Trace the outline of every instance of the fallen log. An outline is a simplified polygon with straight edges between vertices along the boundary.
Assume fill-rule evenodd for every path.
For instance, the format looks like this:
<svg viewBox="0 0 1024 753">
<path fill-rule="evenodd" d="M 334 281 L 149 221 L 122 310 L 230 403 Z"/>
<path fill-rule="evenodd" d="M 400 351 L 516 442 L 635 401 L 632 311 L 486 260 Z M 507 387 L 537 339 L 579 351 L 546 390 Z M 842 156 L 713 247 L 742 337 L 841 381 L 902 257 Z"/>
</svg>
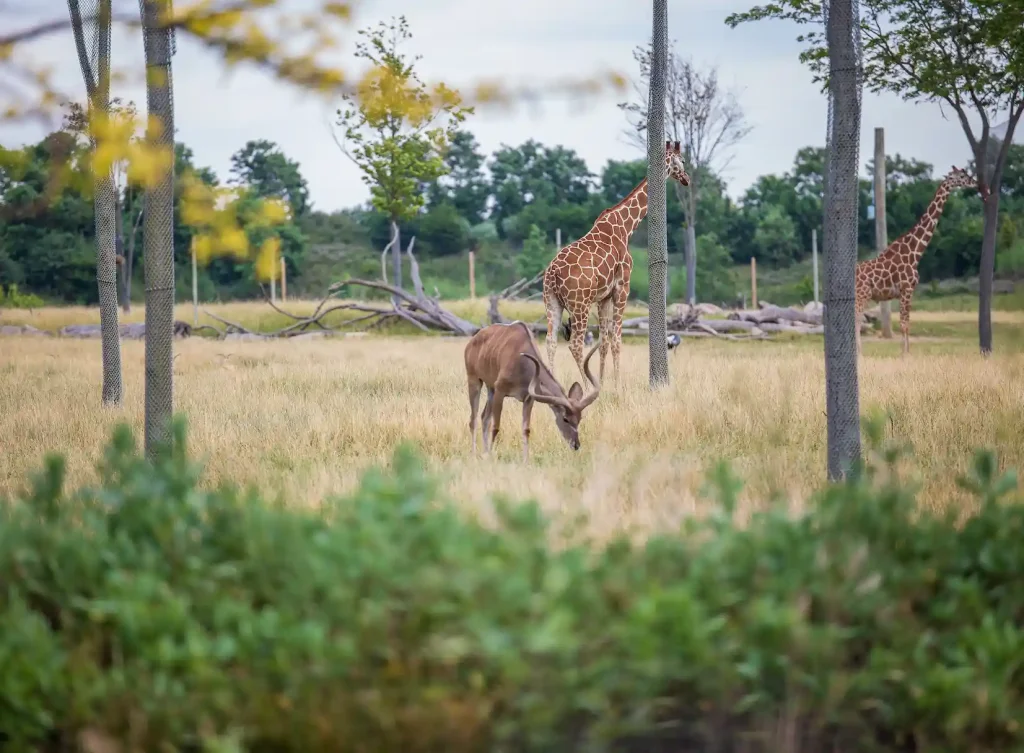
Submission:
<svg viewBox="0 0 1024 753">
<path fill-rule="evenodd" d="M 822 325 L 822 314 L 808 312 L 794 308 L 785 308 L 766 303 L 763 308 L 755 311 L 751 310 L 733 312 L 728 315 L 727 319 L 752 322 L 756 324 L 771 322 L 777 323 L 781 321 L 799 322 L 810 325 Z"/>
<path fill-rule="evenodd" d="M 57 331 L 58 336 L 81 339 L 101 338 L 101 324 L 71 324 L 61 328 Z M 119 325 L 119 338 L 124 339 L 131 339 L 136 340 L 145 339 L 146 323 L 126 323 Z M 193 334 L 194 328 L 186 322 L 179 320 L 174 320 L 172 336 L 185 338 Z"/>
</svg>

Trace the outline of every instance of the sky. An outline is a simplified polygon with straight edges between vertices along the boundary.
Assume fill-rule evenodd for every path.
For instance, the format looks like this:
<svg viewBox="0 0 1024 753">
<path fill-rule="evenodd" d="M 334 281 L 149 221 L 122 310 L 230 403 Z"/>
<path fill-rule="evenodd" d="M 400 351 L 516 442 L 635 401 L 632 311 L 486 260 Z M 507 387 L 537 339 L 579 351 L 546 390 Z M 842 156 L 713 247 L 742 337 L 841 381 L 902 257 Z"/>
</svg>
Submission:
<svg viewBox="0 0 1024 753">
<path fill-rule="evenodd" d="M 651 3 L 634 0 L 525 0 L 493 5 L 475 0 L 363 0 L 357 4 L 353 27 L 362 28 L 404 13 L 413 36 L 406 50 L 423 56 L 417 67 L 424 81 L 442 80 L 454 87 L 494 76 L 511 83 L 587 76 L 599 71 L 616 70 L 637 77 L 633 49 L 648 42 L 651 32 Z M 232 154 L 251 139 L 270 139 L 299 164 L 310 188 L 314 210 L 331 211 L 364 203 L 370 195 L 357 170 L 336 146 L 329 125 L 340 102 L 326 101 L 279 82 L 260 70 L 238 67 L 227 73 L 215 55 L 179 35 L 177 53 L 172 60 L 177 138 L 192 147 L 197 165 L 210 166 L 226 180 Z M 801 146 L 825 144 L 827 101 L 799 59 L 798 27 L 786 21 L 764 21 L 731 29 L 723 22 L 728 13 L 750 9 L 753 0 L 668 0 L 669 35 L 676 53 L 702 67 L 717 66 L 720 85 L 734 92 L 753 130 L 734 150 L 725 177 L 730 195 L 738 198 L 759 175 L 787 172 Z M 574 149 L 597 175 L 609 159 L 636 159 L 645 155 L 623 135 L 628 122 L 616 105 L 624 96 L 609 92 L 583 104 L 552 100 L 508 110 L 480 110 L 465 122 L 487 155 L 504 144 L 515 146 L 529 139 Z M 907 103 L 893 96 L 863 93 L 860 163 L 862 169 L 873 153 L 875 127 L 885 128 L 886 152 L 931 162 L 940 176 L 953 164 L 965 167 L 970 159 L 968 144 L 954 113 L 931 103 Z M 32 44 L 24 52 L 54 68 L 54 80 L 69 94 L 84 99 L 84 86 L 70 32 L 59 32 Z M 62 0 L 0 0 L 5 29 L 28 26 L 35 20 L 67 17 L 67 4 Z M 143 59 L 140 33 L 114 32 L 113 68 L 141 70 Z M 8 147 L 36 141 L 44 133 L 38 126 L 0 124 L 0 143 Z M 139 78 L 115 87 L 113 94 L 134 100 L 144 113 L 146 94 Z M 360 69 L 349 41 L 340 60 L 353 73 Z M 115 9 L 137 10 L 137 0 L 115 0 Z M 285 0 L 287 7 L 303 8 L 309 0 Z"/>
</svg>

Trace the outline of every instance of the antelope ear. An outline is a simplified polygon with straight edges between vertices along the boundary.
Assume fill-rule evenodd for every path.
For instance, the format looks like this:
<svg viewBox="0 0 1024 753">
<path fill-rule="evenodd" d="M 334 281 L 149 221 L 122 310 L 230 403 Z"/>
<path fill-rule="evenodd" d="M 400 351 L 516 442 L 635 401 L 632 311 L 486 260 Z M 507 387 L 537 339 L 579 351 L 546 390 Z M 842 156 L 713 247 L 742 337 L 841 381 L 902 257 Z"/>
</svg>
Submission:
<svg viewBox="0 0 1024 753">
<path fill-rule="evenodd" d="M 568 395 L 569 399 L 573 401 L 579 401 L 583 394 L 583 390 L 579 382 L 574 382 L 570 388 Z"/>
</svg>

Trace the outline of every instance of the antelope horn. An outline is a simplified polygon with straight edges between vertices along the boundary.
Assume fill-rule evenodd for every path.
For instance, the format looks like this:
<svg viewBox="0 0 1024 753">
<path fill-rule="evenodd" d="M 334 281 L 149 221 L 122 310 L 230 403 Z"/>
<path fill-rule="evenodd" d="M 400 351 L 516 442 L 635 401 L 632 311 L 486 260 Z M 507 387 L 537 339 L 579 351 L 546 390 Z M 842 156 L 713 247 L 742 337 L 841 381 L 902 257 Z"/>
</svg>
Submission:
<svg viewBox="0 0 1024 753">
<path fill-rule="evenodd" d="M 569 400 L 561 396 L 555 395 L 546 395 L 538 393 L 535 388 L 539 386 L 539 377 L 541 373 L 541 365 L 537 358 L 529 353 L 521 353 L 520 355 L 528 358 L 535 363 L 535 374 L 528 387 L 528 393 L 531 398 L 539 403 L 555 405 L 560 405 L 568 409 L 572 409 L 572 405 Z"/>
<path fill-rule="evenodd" d="M 589 366 L 590 359 L 598 349 L 600 345 L 600 340 L 591 348 L 583 363 L 584 373 L 593 386 L 595 390 L 581 399 L 579 406 L 580 411 L 592 404 L 598 397 L 600 393 L 600 382 L 591 372 Z"/>
</svg>

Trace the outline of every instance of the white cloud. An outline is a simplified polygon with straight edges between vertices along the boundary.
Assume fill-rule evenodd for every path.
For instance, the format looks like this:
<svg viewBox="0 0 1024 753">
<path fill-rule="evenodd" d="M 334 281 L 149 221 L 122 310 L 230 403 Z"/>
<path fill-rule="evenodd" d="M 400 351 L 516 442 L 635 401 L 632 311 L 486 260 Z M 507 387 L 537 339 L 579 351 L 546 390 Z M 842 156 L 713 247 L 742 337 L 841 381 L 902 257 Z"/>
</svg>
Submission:
<svg viewBox="0 0 1024 753">
<path fill-rule="evenodd" d="M 629 0 L 525 0 L 499 5 L 470 0 L 434 0 L 418 3 L 401 0 L 363 1 L 355 20 L 359 27 L 405 12 L 413 35 L 409 50 L 423 56 L 419 69 L 425 79 L 439 78 L 456 85 L 494 76 L 511 83 L 554 79 L 611 69 L 634 73 L 633 48 L 650 38 L 650 5 Z M 301 164 L 317 208 L 329 210 L 360 203 L 369 195 L 355 168 L 338 151 L 324 123 L 337 107 L 275 81 L 260 71 L 241 69 L 225 74 L 218 60 L 190 40 L 180 40 L 173 60 L 178 138 L 192 146 L 199 164 L 209 165 L 226 178 L 232 153 L 250 139 L 270 138 Z M 736 150 L 728 175 L 732 195 L 739 195 L 758 175 L 788 170 L 799 147 L 825 144 L 827 102 L 798 60 L 797 27 L 783 22 L 744 25 L 732 31 L 723 22 L 728 13 L 750 7 L 750 0 L 686 0 L 670 4 L 670 36 L 677 41 L 676 51 L 704 65 L 718 65 L 721 82 L 735 87 L 754 130 Z M 581 107 L 555 101 L 503 111 L 481 111 L 467 122 L 486 152 L 530 139 L 575 148 L 596 174 L 608 160 L 641 156 L 621 136 L 625 121 L 612 96 Z M 938 173 L 969 160 L 966 141 L 955 120 L 944 120 L 937 105 L 904 103 L 893 97 L 864 94 L 860 165 L 871 157 L 874 126 L 885 126 L 887 150 L 933 162 Z M 35 57 L 55 65 L 61 82 L 79 97 L 84 90 L 69 32 L 33 45 Z M 142 43 L 139 34 L 118 33 L 114 39 L 114 66 L 142 68 Z M 33 10 L 46 18 L 68 12 L 61 0 L 40 0 Z M 40 135 L 25 128 L 6 128 L 2 143 L 23 143 Z M 145 94 L 138 80 L 114 92 L 134 99 L 144 112 Z M 138 2 L 125 0 L 117 6 L 129 11 Z M 356 70 L 349 48 L 345 67 Z"/>
</svg>

